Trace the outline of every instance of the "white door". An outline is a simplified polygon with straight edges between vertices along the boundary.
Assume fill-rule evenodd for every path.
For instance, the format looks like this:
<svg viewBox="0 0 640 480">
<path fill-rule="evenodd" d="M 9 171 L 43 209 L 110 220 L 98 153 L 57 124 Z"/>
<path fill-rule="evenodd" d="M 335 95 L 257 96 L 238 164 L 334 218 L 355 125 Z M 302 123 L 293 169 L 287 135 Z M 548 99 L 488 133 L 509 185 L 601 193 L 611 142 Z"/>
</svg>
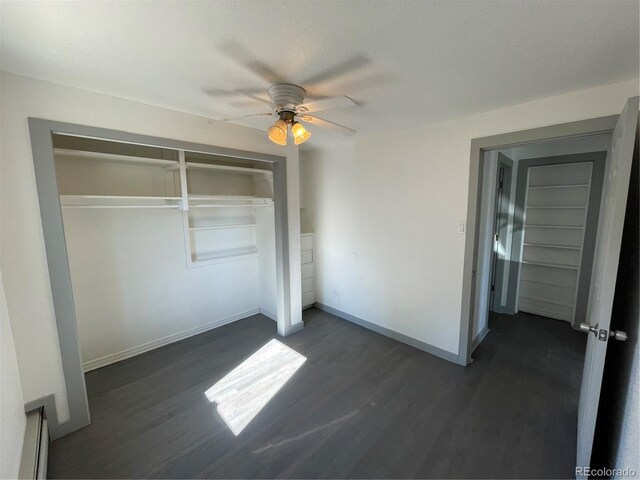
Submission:
<svg viewBox="0 0 640 480">
<path fill-rule="evenodd" d="M 585 361 L 580 398 L 578 420 L 577 457 L 576 467 L 588 467 L 590 462 L 607 345 L 619 257 L 632 159 L 638 119 L 638 96 L 628 100 L 614 128 L 610 163 L 604 184 L 603 201 L 603 209 L 595 254 L 594 271 L 587 315 L 588 324 L 582 324 L 580 329 L 589 329 Z"/>
</svg>

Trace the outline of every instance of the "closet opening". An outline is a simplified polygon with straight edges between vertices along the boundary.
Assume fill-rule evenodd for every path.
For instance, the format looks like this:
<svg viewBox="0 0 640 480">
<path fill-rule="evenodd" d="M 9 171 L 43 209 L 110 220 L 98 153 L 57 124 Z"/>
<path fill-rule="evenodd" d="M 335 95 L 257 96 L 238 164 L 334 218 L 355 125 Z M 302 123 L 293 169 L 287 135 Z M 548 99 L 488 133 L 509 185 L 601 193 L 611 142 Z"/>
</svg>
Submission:
<svg viewBox="0 0 640 480">
<path fill-rule="evenodd" d="M 52 427 L 54 439 L 89 424 L 89 405 L 84 375 L 97 369 L 116 366 L 123 360 L 148 356 L 153 350 L 254 315 L 257 321 L 276 322 L 278 334 L 285 336 L 292 332 L 289 296 L 288 225 L 286 207 L 286 174 L 284 157 L 213 147 L 30 119 L 36 175 L 69 408 L 70 420 Z"/>
</svg>

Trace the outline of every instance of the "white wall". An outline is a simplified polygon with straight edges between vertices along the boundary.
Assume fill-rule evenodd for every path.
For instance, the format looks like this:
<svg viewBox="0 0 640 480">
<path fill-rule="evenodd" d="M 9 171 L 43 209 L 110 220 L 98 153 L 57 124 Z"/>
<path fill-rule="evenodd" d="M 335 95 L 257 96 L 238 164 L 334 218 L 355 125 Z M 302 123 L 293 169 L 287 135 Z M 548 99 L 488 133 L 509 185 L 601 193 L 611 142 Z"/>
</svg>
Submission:
<svg viewBox="0 0 640 480">
<path fill-rule="evenodd" d="M 26 422 L 26 416 L 24 410 L 24 403 L 18 370 L 17 360 L 4 291 L 2 276 L 0 273 L 0 478 L 4 479 L 17 478 L 21 458 Z"/>
<path fill-rule="evenodd" d="M 220 146 L 287 156 L 288 206 L 291 266 L 292 270 L 291 301 L 294 320 L 300 320 L 300 301 L 298 163 L 297 148 L 282 149 L 268 141 L 264 132 L 83 90 L 2 73 L 1 80 L 1 177 L 0 218 L 2 222 L 0 264 L 3 269 L 8 309 L 10 314 L 25 402 L 55 393 L 58 417 L 62 422 L 69 418 L 41 226 L 27 120 L 29 116 Z M 203 101 L 212 101 L 204 93 Z"/>
<path fill-rule="evenodd" d="M 137 209 L 64 209 L 64 222 L 80 343 L 84 363 L 90 368 L 106 365 L 166 342 L 256 313 L 259 306 L 259 278 L 257 258 L 187 269 L 184 240 L 182 214 L 179 210 Z"/>
<path fill-rule="evenodd" d="M 388 133 L 355 139 L 352 145 L 301 153 L 301 184 L 306 206 L 316 233 L 317 257 L 317 297 L 319 302 L 454 353 L 458 352 L 460 323 L 464 245 L 472 236 L 457 235 L 457 223 L 466 219 L 470 144 L 473 138 L 619 113 L 628 97 L 638 94 L 638 81 L 634 80 L 540 100 L 416 129 Z"/>
</svg>

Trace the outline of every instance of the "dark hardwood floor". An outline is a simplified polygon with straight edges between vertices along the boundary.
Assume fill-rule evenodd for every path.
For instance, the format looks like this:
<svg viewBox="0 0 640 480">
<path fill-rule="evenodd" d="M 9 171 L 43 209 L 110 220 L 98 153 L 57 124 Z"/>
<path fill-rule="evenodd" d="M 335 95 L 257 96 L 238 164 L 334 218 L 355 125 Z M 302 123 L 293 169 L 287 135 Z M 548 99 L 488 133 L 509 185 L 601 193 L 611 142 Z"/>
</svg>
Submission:
<svg viewBox="0 0 640 480">
<path fill-rule="evenodd" d="M 586 336 L 572 330 L 566 323 L 526 314 L 492 317 L 488 336 L 476 351 L 473 365 L 460 367 L 312 308 L 304 313 L 305 329 L 281 341 L 308 358 L 300 369 L 237 438 L 233 435 L 203 392 L 276 335 L 275 323 L 260 314 L 86 374 L 92 425 L 51 443 L 48 475 L 53 478 L 181 478 L 202 477 L 225 478 L 499 478 L 574 478 L 577 408 Z"/>
</svg>

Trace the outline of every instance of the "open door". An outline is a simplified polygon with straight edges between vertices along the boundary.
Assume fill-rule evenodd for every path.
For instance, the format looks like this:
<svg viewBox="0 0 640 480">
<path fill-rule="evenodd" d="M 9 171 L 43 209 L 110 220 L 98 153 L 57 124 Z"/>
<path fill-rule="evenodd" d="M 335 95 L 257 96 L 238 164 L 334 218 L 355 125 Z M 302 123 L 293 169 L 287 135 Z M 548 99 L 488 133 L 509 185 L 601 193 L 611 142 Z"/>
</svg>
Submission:
<svg viewBox="0 0 640 480">
<path fill-rule="evenodd" d="M 580 328 L 588 334 L 588 338 L 579 405 L 576 472 L 578 478 L 588 476 L 579 470 L 590 466 L 591 455 L 608 339 L 624 340 L 627 336 L 622 332 L 609 332 L 617 273 L 634 146 L 636 139 L 639 101 L 637 96 L 628 100 L 617 122 L 613 134 L 610 164 L 604 181 L 603 202 L 603 210 L 600 223 L 601 227 L 594 257 L 594 267 L 592 287 L 587 314 L 587 323 L 581 323 Z"/>
</svg>

